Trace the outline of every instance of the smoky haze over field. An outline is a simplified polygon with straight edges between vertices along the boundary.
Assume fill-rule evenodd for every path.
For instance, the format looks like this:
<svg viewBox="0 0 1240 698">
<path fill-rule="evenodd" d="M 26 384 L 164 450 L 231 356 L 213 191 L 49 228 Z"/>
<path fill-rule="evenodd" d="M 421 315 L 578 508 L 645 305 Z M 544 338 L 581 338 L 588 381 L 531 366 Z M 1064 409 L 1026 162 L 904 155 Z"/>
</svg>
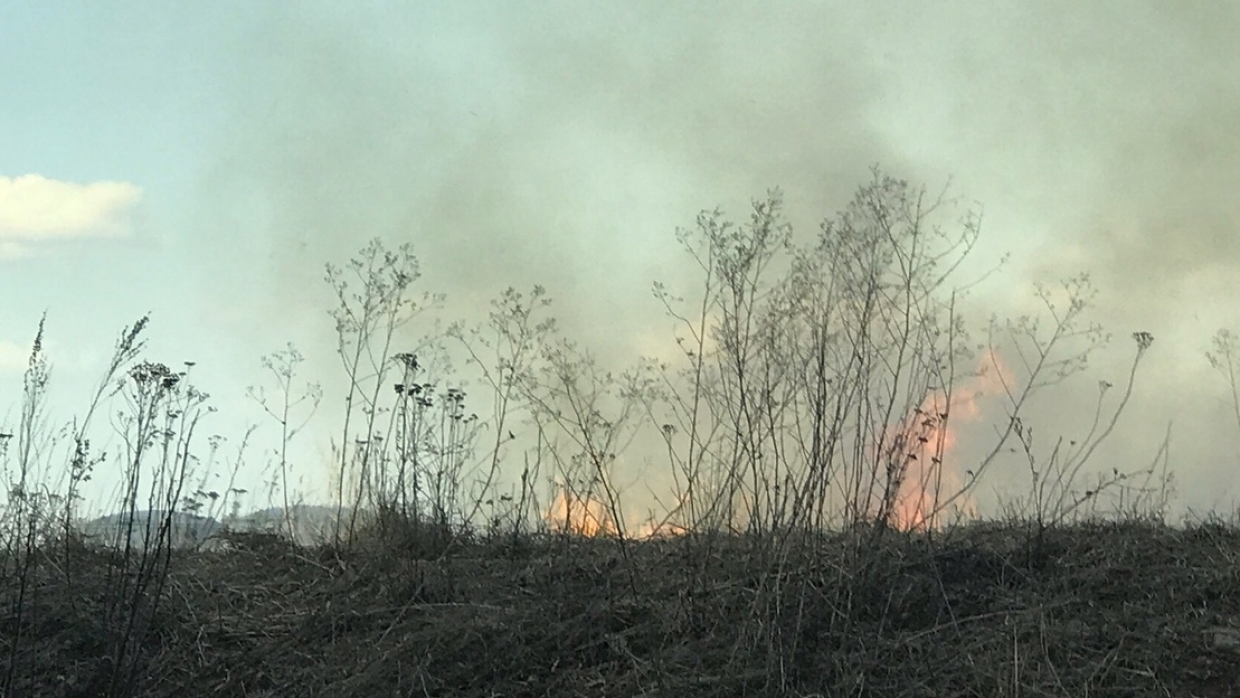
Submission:
<svg viewBox="0 0 1240 698">
<path fill-rule="evenodd" d="M 717 206 L 743 220 L 749 200 L 778 185 L 803 241 L 868 178 L 871 165 L 936 190 L 951 179 L 951 193 L 985 211 L 981 242 L 961 280 L 978 277 L 1008 251 L 1011 263 L 969 297 L 977 320 L 1034 311 L 1031 284 L 1090 270 L 1100 291 L 1097 317 L 1117 338 L 1086 375 L 1039 405 L 1049 433 L 1087 417 L 1097 379 L 1120 383 L 1133 351 L 1129 333 L 1146 329 L 1156 337 L 1123 429 L 1103 457 L 1126 462 L 1151 458 L 1168 420 L 1175 422 L 1172 457 L 1184 507 L 1230 506 L 1237 494 L 1240 437 L 1203 354 L 1216 327 L 1240 325 L 1233 299 L 1240 290 L 1240 82 L 1240 46 L 1234 41 L 1240 10 L 1228 5 L 1115 2 L 991 3 L 587 3 L 524 3 L 365 6 L 344 20 L 301 4 L 273 7 L 235 49 L 244 68 L 221 85 L 228 115 L 207 147 L 213 158 L 202 182 L 199 221 L 204 268 L 261 277 L 266 293 L 234 297 L 210 270 L 201 273 L 206 315 L 252 340 L 224 350 L 239 365 L 291 338 L 318 361 L 330 361 L 331 342 L 321 264 L 344 261 L 372 236 L 413 243 L 424 268 L 420 289 L 448 294 L 447 317 L 475 319 L 504 286 L 546 285 L 567 332 L 619 367 L 671 347 L 671 325 L 649 294 L 652 280 L 691 290 L 694 268 L 675 245 L 674 228 L 691 225 L 698 210 Z M 1014 463 L 991 484 L 1025 476 Z"/>
</svg>

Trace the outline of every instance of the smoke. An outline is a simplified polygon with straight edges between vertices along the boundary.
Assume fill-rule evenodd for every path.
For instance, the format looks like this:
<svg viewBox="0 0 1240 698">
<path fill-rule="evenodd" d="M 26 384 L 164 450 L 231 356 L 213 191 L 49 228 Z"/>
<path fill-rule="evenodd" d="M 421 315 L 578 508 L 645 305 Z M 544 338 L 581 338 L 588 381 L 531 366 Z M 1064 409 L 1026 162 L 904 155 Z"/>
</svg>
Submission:
<svg viewBox="0 0 1240 698">
<path fill-rule="evenodd" d="M 648 294 L 651 281 L 690 282 L 672 234 L 702 209 L 720 206 L 742 218 L 748 199 L 780 185 L 803 240 L 846 199 L 873 166 L 935 188 L 952 179 L 952 191 L 984 204 L 987 217 L 973 272 L 989 268 L 1007 250 L 1014 261 L 984 299 L 986 312 L 1013 314 L 1032 310 L 1031 283 L 1090 270 L 1101 292 L 1098 318 L 1120 337 L 1144 329 L 1159 338 L 1131 419 L 1155 436 L 1172 415 L 1218 431 L 1216 393 L 1201 355 L 1215 326 L 1240 321 L 1224 303 L 1240 282 L 1237 192 L 1240 188 L 1240 48 L 1230 34 L 1240 11 L 1228 5 L 1143 2 L 962 3 L 949 3 L 456 3 L 442 7 L 276 4 L 234 48 L 239 56 L 225 91 L 231 114 L 211 146 L 220 155 L 203 180 L 211 209 L 205 224 L 241 252 L 240 268 L 266 281 L 266 296 L 240 304 L 218 297 L 249 328 L 268 317 L 273 341 L 328 332 L 320 264 L 344 260 L 372 236 L 415 243 L 428 290 L 447 293 L 452 313 L 477 316 L 504 286 L 546 285 L 568 330 L 612 361 L 627 361 L 671 327 Z M 1176 454 L 1178 467 L 1203 481 L 1217 474 L 1237 442 L 1218 439 Z M 1097 367 L 1116 383 L 1131 352 L 1118 343 L 1116 358 Z M 1113 458 L 1151 456 L 1150 438 L 1132 438 Z M 262 220 L 259 228 L 230 225 L 238 220 Z"/>
</svg>

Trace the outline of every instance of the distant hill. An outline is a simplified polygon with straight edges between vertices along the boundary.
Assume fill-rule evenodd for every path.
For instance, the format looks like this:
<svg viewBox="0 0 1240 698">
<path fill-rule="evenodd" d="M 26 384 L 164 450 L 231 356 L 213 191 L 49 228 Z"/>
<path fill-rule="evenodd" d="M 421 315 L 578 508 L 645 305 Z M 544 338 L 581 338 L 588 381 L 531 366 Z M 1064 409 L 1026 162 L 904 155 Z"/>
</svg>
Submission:
<svg viewBox="0 0 1240 698">
<path fill-rule="evenodd" d="M 267 531 L 288 537 L 285 510 L 281 507 L 273 507 L 235 518 L 216 519 L 187 512 L 174 512 L 172 519 L 171 541 L 175 548 L 192 548 L 206 545 L 226 529 L 237 531 Z M 145 541 L 156 537 L 159 526 L 166 516 L 165 511 L 137 511 L 132 529 L 127 514 L 111 514 L 80 523 L 78 529 L 94 543 L 109 546 L 121 546 L 128 533 L 131 546 L 138 548 L 145 547 Z M 310 505 L 297 505 L 289 509 L 294 541 L 301 545 L 313 545 L 329 538 L 333 534 L 337 511 L 334 506 Z M 346 509 L 344 515 L 347 519 L 350 510 Z"/>
<path fill-rule="evenodd" d="M 139 511 L 133 518 L 134 525 L 130 526 L 130 517 L 126 514 L 111 514 L 79 524 L 79 530 L 93 542 L 103 545 L 121 547 L 128 535 L 131 547 L 144 548 L 148 540 L 154 540 L 158 533 L 158 528 L 166 517 L 166 513 L 161 511 Z M 197 547 L 223 530 L 223 525 L 215 519 L 186 512 L 174 512 L 171 521 L 171 541 L 175 548 Z"/>
</svg>

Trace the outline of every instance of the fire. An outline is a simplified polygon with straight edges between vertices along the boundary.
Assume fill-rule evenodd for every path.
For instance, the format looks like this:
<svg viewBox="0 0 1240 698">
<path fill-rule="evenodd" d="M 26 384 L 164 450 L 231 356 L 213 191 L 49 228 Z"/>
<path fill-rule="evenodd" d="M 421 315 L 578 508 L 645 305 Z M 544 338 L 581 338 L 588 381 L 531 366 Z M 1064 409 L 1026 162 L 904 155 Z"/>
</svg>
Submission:
<svg viewBox="0 0 1240 698">
<path fill-rule="evenodd" d="M 588 537 L 595 537 L 617 535 L 619 528 L 605 503 L 601 499 L 561 491 L 543 517 L 553 531 Z M 626 531 L 627 536 L 636 539 L 669 538 L 688 534 L 688 528 L 669 520 L 657 521 L 652 518 Z"/>
<path fill-rule="evenodd" d="M 922 530 L 939 524 L 940 501 L 962 491 L 969 483 L 953 462 L 961 425 L 976 422 L 983 417 L 982 400 L 1002 393 L 1005 381 L 1010 386 L 1011 374 L 997 354 L 985 358 L 977 375 L 953 389 L 950 396 L 940 391 L 931 394 L 900 426 L 900 434 L 894 437 L 908 458 L 907 465 L 895 504 L 894 518 L 896 526 L 902 530 Z M 966 491 L 952 506 L 966 514 L 976 512 L 976 503 Z"/>
<path fill-rule="evenodd" d="M 580 495 L 563 490 L 548 509 L 544 518 L 552 529 L 557 532 L 590 537 L 614 535 L 618 532 L 618 527 L 604 502 L 588 495 Z"/>
</svg>

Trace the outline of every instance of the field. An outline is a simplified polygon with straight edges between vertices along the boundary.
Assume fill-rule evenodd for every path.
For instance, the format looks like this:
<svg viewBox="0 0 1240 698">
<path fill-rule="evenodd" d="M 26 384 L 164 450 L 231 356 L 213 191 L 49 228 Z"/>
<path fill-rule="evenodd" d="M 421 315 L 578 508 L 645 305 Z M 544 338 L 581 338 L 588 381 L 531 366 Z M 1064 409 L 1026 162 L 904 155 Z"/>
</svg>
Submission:
<svg viewBox="0 0 1240 698">
<path fill-rule="evenodd" d="M 1175 486 L 1167 435 L 1150 459 L 1118 458 L 1103 450 L 1128 406 L 1153 334 L 1131 332 L 1135 345 L 1098 381 L 1088 359 L 1109 351 L 1109 336 L 1089 313 L 1096 292 L 1086 273 L 1034 289 L 1041 314 L 966 324 L 950 276 L 978 240 L 978 216 L 947 217 L 948 201 L 877 171 L 807 245 L 796 241 L 774 191 L 739 225 L 707 210 L 676 240 L 700 272 L 693 298 L 655 283 L 674 356 L 615 367 L 560 331 L 545 288 L 503 291 L 478 324 L 415 323 L 435 302 L 413 292 L 420 264 L 408 243 L 393 250 L 376 238 L 344 266 L 326 265 L 341 378 L 327 386 L 304 375 L 313 365 L 292 345 L 261 359 L 268 383 L 247 393 L 273 429 L 266 449 L 217 460 L 218 435 L 203 436 L 198 422 L 216 409 L 193 375 L 147 358 L 146 316 L 121 332 L 97 391 L 77 418 L 53 424 L 46 413 L 51 370 L 40 323 L 26 364 L 18 422 L 0 433 L 6 487 L 0 513 L 0 696 L 668 696 L 1005 696 L 1240 696 L 1240 527 L 1215 521 L 1167 526 Z M 331 447 L 318 478 L 333 500 L 312 505 L 338 515 L 326 542 L 309 544 L 290 514 L 309 460 L 295 446 L 311 438 Z M 1208 355 L 1240 416 L 1240 338 L 1222 329 Z M 1045 432 L 1046 416 L 1078 415 L 1067 433 Z M 983 516 L 977 495 L 985 488 L 1004 497 Z M 310 422 L 322 400 L 339 428 Z M 231 526 L 208 546 L 180 527 L 215 533 Z M 87 504 L 109 513 L 83 522 Z M 107 548 L 94 536 L 120 532 Z"/>
<path fill-rule="evenodd" d="M 794 696 L 1235 696 L 1240 692 L 1240 528 L 1210 522 L 1183 528 L 1134 521 L 1082 523 L 1045 531 L 1040 539 L 1021 523 L 971 524 L 930 536 L 869 529 L 811 539 L 695 536 L 637 541 L 557 535 L 496 540 L 448 539 L 438 529 L 365 531 L 348 552 L 330 545 L 301 549 L 260 533 L 231 536 L 226 551 L 173 551 L 165 585 L 136 592 L 135 580 L 118 578 L 120 552 L 81 546 L 43 552 L 74 565 L 42 564 L 25 593 L 25 616 L 14 618 L 17 586 L 4 588 L 3 640 L 13 696 Z M 140 627 L 127 644 L 117 632 Z"/>
</svg>

